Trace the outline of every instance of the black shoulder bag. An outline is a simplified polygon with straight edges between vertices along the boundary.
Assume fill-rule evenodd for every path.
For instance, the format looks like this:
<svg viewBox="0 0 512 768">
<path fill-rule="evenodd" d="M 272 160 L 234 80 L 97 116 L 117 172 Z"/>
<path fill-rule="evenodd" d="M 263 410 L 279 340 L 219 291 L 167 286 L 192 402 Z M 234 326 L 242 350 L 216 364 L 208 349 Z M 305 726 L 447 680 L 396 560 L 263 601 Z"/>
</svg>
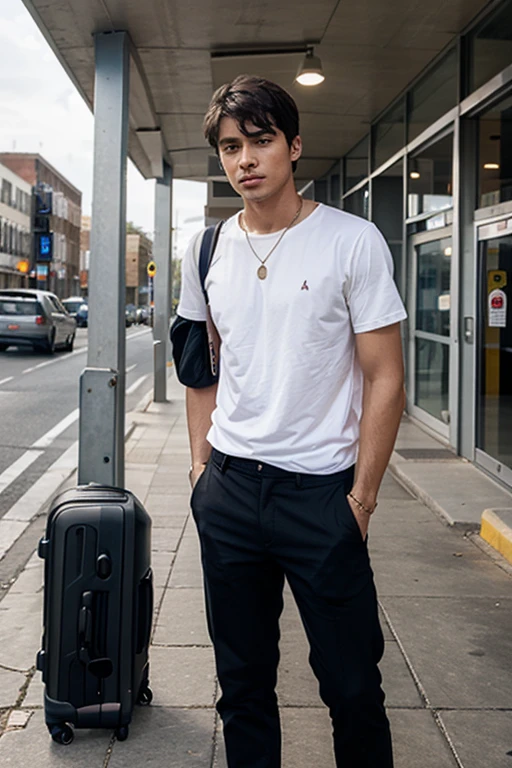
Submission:
<svg viewBox="0 0 512 768">
<path fill-rule="evenodd" d="M 223 221 L 206 228 L 201 241 L 199 263 L 199 276 L 207 310 L 207 321 L 190 320 L 177 315 L 170 329 L 170 337 L 172 345 L 172 353 L 177 376 L 180 382 L 189 388 L 205 388 L 218 382 L 220 343 L 220 338 L 211 318 L 208 296 L 205 287 L 205 281 L 214 253 Z"/>
</svg>

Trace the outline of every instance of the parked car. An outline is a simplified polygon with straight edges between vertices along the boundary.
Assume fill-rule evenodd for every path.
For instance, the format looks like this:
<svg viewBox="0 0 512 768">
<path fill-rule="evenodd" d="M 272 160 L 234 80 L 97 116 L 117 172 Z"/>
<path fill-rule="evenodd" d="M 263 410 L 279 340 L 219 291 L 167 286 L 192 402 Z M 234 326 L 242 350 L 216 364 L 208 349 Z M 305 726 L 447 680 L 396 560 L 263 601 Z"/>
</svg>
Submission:
<svg viewBox="0 0 512 768">
<path fill-rule="evenodd" d="M 42 351 L 52 354 L 57 347 L 72 351 L 76 332 L 76 322 L 66 310 L 56 295 L 50 292 L 34 289 L 0 289 L 0 351 L 4 351 L 10 346 L 30 345 L 37 351 Z"/>
<path fill-rule="evenodd" d="M 148 325 L 150 322 L 150 309 L 146 305 L 142 305 L 137 308 L 136 314 L 137 324 L 143 324 Z"/>
<path fill-rule="evenodd" d="M 88 327 L 88 306 L 86 303 L 82 303 L 76 314 L 77 327 Z"/>
<path fill-rule="evenodd" d="M 72 317 L 76 319 L 78 327 L 87 327 L 88 310 L 86 300 L 82 297 L 74 296 L 76 297 L 70 297 L 61 301 L 63 305 Z"/>
<path fill-rule="evenodd" d="M 128 304 L 125 308 L 125 323 L 126 327 L 130 327 L 132 325 L 136 322 L 136 307 L 132 304 Z"/>
</svg>

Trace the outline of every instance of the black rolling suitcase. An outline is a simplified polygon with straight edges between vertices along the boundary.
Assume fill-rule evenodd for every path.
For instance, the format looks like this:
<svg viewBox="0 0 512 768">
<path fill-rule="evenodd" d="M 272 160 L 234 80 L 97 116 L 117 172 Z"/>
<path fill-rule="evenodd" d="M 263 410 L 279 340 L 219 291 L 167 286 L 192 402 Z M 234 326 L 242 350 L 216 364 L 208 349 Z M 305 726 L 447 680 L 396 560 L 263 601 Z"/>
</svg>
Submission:
<svg viewBox="0 0 512 768">
<path fill-rule="evenodd" d="M 45 560 L 44 621 L 42 648 L 37 657 L 37 668 L 41 671 L 45 685 L 44 703 L 46 723 L 53 739 L 58 743 L 67 744 L 74 738 L 70 723 L 79 728 L 113 728 L 119 741 L 126 739 L 134 703 L 149 704 L 152 698 L 148 675 L 148 655 L 153 609 L 153 587 L 150 563 L 151 543 L 151 521 L 140 502 L 127 490 L 90 484 L 65 491 L 53 501 L 48 518 L 45 538 L 39 542 L 39 555 Z"/>
</svg>

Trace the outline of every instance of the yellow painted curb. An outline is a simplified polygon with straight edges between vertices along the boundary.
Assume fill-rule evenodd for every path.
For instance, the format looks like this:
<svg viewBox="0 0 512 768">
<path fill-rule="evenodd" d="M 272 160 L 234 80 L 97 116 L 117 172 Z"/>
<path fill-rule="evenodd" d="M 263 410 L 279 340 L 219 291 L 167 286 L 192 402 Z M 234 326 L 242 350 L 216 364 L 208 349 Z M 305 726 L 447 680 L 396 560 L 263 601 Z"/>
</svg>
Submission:
<svg viewBox="0 0 512 768">
<path fill-rule="evenodd" d="M 512 564 L 512 528 L 504 522 L 494 510 L 488 509 L 482 513 L 481 523 L 480 536 L 487 542 Z"/>
</svg>

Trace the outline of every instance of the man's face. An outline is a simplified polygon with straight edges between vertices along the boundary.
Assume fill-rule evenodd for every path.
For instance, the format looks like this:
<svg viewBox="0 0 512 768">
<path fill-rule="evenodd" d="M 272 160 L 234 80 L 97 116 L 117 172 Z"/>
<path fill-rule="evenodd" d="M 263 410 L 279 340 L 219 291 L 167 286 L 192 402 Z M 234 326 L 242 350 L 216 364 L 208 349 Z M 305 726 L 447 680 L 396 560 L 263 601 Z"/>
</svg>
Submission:
<svg viewBox="0 0 512 768">
<path fill-rule="evenodd" d="M 275 133 L 266 133 L 249 122 L 244 126 L 251 135 L 247 136 L 241 132 L 237 122 L 233 118 L 223 117 L 220 124 L 218 146 L 219 156 L 229 181 L 233 187 L 244 199 L 258 201 L 268 199 L 280 191 L 292 178 L 292 162 L 300 157 L 302 147 L 300 137 L 295 137 L 290 148 L 283 132 L 274 127 Z"/>
</svg>

